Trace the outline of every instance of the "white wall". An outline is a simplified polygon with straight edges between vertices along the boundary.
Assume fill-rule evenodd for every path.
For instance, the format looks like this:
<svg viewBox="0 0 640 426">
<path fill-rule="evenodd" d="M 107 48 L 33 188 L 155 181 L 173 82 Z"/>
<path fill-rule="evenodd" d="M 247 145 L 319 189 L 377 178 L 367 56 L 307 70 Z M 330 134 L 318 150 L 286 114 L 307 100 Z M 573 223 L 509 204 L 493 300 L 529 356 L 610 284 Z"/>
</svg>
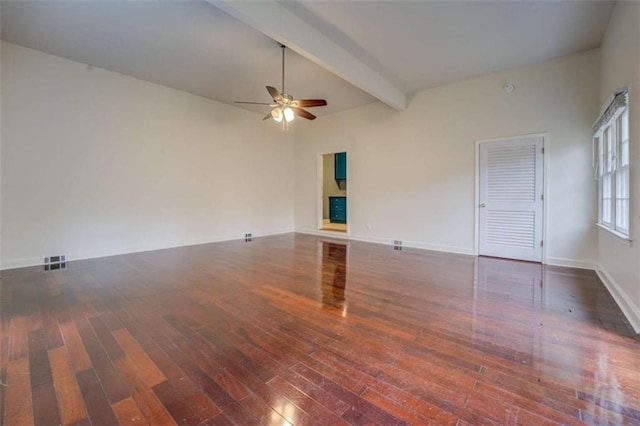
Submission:
<svg viewBox="0 0 640 426">
<path fill-rule="evenodd" d="M 391 239 L 400 239 L 407 245 L 463 253 L 474 253 L 474 220 L 475 140 L 548 132 L 550 138 L 547 152 L 549 188 L 545 196 L 549 210 L 547 250 L 548 262 L 581 267 L 593 267 L 596 257 L 596 189 L 591 170 L 591 126 L 599 110 L 598 90 L 601 52 L 595 50 L 543 64 L 485 76 L 418 92 L 407 110 L 398 112 L 376 103 L 324 117 L 296 129 L 295 160 L 295 208 L 296 230 L 315 233 L 317 192 L 316 173 L 318 152 L 347 151 L 350 189 L 349 220 L 351 237 L 371 241 L 387 242 Z M 515 93 L 507 94 L 501 89 L 507 81 L 516 84 Z"/>
<path fill-rule="evenodd" d="M 599 273 L 636 331 L 640 333 L 640 2 L 618 2 L 611 17 L 602 45 L 602 59 L 601 100 L 602 104 L 606 103 L 606 98 L 617 89 L 628 85 L 630 89 L 630 145 L 633 162 L 631 166 L 631 195 L 632 199 L 631 224 L 631 237 L 634 241 L 632 245 L 616 237 L 604 230 L 599 230 Z"/>
<path fill-rule="evenodd" d="M 293 137 L 257 114 L 189 94 L 96 68 L 90 70 L 83 64 L 2 42 L 2 153 L 1 157 L 2 201 L 2 268 L 41 264 L 43 255 L 67 254 L 74 259 L 242 237 L 246 231 L 259 235 L 293 230 Z"/>
</svg>

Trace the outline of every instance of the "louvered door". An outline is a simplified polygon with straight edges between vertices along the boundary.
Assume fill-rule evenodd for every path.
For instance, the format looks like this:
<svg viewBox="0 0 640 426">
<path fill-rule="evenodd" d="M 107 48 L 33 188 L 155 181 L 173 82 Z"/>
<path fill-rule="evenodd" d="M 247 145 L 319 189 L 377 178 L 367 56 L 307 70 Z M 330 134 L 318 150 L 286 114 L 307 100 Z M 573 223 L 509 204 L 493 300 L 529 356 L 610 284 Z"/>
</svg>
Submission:
<svg viewBox="0 0 640 426">
<path fill-rule="evenodd" d="M 523 137 L 515 139 L 480 143 L 480 177 L 479 232 L 479 254 L 482 255 L 542 262 L 543 166 L 543 137 Z"/>
</svg>

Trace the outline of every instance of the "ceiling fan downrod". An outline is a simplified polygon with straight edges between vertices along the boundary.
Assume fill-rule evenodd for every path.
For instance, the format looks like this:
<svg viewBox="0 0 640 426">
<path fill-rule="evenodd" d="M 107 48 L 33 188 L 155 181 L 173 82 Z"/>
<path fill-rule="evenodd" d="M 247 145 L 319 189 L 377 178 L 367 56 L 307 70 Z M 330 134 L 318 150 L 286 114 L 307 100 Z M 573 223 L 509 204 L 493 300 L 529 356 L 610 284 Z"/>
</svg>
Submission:
<svg viewBox="0 0 640 426">
<path fill-rule="evenodd" d="M 282 92 L 283 94 L 286 93 L 285 90 L 285 52 L 286 46 L 283 44 L 281 44 L 282 54 Z"/>
</svg>

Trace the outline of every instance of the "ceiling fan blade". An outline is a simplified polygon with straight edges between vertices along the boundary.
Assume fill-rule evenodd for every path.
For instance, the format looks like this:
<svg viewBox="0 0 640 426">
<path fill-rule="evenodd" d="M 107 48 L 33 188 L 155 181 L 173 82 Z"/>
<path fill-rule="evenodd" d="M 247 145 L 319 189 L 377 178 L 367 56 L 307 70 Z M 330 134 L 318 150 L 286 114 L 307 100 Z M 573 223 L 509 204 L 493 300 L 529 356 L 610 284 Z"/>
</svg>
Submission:
<svg viewBox="0 0 640 426">
<path fill-rule="evenodd" d="M 258 102 L 254 102 L 238 101 L 234 101 L 234 103 L 241 104 L 246 104 L 263 105 L 271 105 L 270 103 Z"/>
<path fill-rule="evenodd" d="M 311 107 L 327 106 L 327 101 L 323 99 L 303 99 L 299 100 L 294 101 L 298 107 L 304 107 L 302 108 Z"/>
<path fill-rule="evenodd" d="M 266 88 L 274 100 L 274 101 L 278 102 L 282 101 L 283 98 L 281 93 L 275 88 L 271 86 L 266 86 Z"/>
<path fill-rule="evenodd" d="M 295 107 L 290 107 L 293 111 L 295 115 L 304 118 L 311 120 L 315 120 L 316 116 L 301 108 Z"/>
<path fill-rule="evenodd" d="M 263 121 L 268 119 L 272 118 L 272 115 L 270 111 L 263 119 Z"/>
</svg>

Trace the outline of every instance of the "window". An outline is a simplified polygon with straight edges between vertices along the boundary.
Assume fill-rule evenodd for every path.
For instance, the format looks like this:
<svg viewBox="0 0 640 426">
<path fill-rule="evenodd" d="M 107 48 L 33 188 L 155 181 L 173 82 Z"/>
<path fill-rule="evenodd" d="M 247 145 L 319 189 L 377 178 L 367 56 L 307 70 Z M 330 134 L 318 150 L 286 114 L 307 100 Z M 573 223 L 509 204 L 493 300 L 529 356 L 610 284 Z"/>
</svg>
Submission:
<svg viewBox="0 0 640 426">
<path fill-rule="evenodd" d="M 630 178 L 629 161 L 629 116 L 627 96 L 627 90 L 616 94 L 615 98 L 596 123 L 597 128 L 594 140 L 597 156 L 595 164 L 599 183 L 599 224 L 628 239 L 630 226 L 630 199 L 629 182 Z"/>
</svg>

